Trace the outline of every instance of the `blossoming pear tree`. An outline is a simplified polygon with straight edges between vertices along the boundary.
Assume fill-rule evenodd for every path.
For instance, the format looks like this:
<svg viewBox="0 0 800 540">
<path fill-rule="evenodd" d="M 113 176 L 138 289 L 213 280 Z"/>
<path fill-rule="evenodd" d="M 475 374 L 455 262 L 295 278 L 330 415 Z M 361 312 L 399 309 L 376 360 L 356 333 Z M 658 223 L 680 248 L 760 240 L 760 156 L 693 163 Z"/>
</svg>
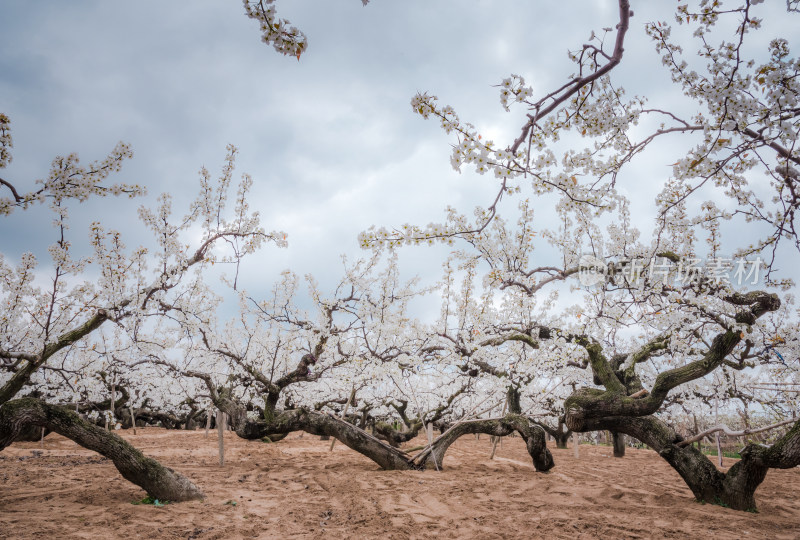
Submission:
<svg viewBox="0 0 800 540">
<path fill-rule="evenodd" d="M 38 261 L 32 253 L 24 253 L 16 263 L 0 255 L 0 296 L 4 307 L 0 320 L 0 449 L 5 448 L 23 431 L 33 424 L 59 433 L 110 458 L 123 476 L 159 499 L 179 501 L 203 497 L 202 492 L 188 479 L 142 454 L 120 438 L 84 420 L 73 411 L 34 397 L 19 397 L 40 373 L 63 366 L 70 356 L 101 333 L 103 326 L 118 325 L 132 341 L 146 341 L 147 319 L 178 311 L 203 311 L 203 296 L 192 296 L 195 272 L 216 261 L 237 261 L 269 241 L 284 246 L 284 233 L 267 233 L 260 225 L 259 214 L 250 212 L 245 198 L 252 182 L 246 175 L 240 183 L 233 210 L 228 213 L 227 197 L 233 179 L 235 148 L 229 147 L 221 178 L 215 185 L 205 168 L 200 174 L 200 193 L 185 216 L 174 219 L 169 195 L 161 195 L 157 209 L 140 208 L 140 218 L 155 236 L 151 247 L 127 250 L 120 233 L 94 222 L 89 232 L 90 257 L 74 258 L 69 227 L 69 208 L 88 199 L 112 195 L 139 195 L 145 192 L 143 186 L 107 182 L 109 175 L 117 171 L 132 152 L 121 143 L 105 159 L 83 166 L 75 154 L 54 159 L 48 176 L 26 192 L 27 180 L 1 179 L 5 194 L 0 200 L 0 214 L 7 215 L 17 210 L 33 212 L 45 205 L 54 218 L 55 242 L 49 246 L 48 279 L 37 279 Z M 11 137 L 8 117 L 0 116 L 0 128 L 3 168 L 10 162 Z M 184 238 L 200 230 L 200 242 L 192 248 Z M 90 378 L 92 374 L 79 367 L 78 378 Z M 216 249 L 222 244 L 232 247 L 227 254 Z M 92 361 L 83 366 L 93 370 Z"/>
<path fill-rule="evenodd" d="M 456 137 L 450 162 L 458 170 L 467 166 L 480 174 L 493 173 L 499 188 L 495 198 L 471 220 L 449 208 L 445 224 L 372 228 L 361 235 L 362 246 L 377 249 L 436 242 L 466 242 L 488 270 L 486 287 L 516 288 L 533 297 L 543 286 L 558 282 L 578 293 L 578 277 L 591 278 L 580 301 L 564 307 L 557 326 L 534 324 L 527 338 L 533 343 L 548 341 L 573 355 L 562 367 L 591 369 L 593 383 L 577 390 L 564 402 L 566 427 L 574 431 L 608 430 L 633 436 L 654 449 L 679 472 L 696 497 L 742 510 L 755 508 L 754 493 L 769 469 L 800 465 L 800 422 L 795 424 L 769 447 L 750 444 L 741 453 L 743 459 L 724 474 L 661 418 L 671 398 L 705 378 L 718 384 L 736 371 L 754 370 L 757 376 L 795 377 L 798 344 L 790 338 L 798 314 L 786 321 L 774 317 L 792 298 L 784 292 L 793 285 L 791 276 L 781 275 L 778 262 L 795 255 L 800 245 L 795 229 L 797 200 L 799 62 L 791 54 L 787 39 L 774 35 L 765 49 L 749 37 L 762 28 L 757 0 L 730 9 L 718 1 L 701 1 L 696 8 L 681 4 L 673 15 L 680 30 L 688 26 L 698 54 L 687 58 L 673 36 L 674 28 L 662 20 L 644 25 L 676 88 L 675 99 L 653 104 L 645 97 L 628 98 L 614 77 L 625 64 L 624 53 L 633 15 L 629 1 L 619 0 L 617 23 L 569 54 L 577 69 L 567 82 L 538 99 L 522 77 L 513 74 L 499 84 L 502 107 L 525 107 L 520 134 L 505 146 L 484 138 L 476 127 L 460 119 L 452 107 L 440 105 L 437 97 L 423 92 L 412 98 L 412 109 L 424 118 L 438 119 L 444 131 Z M 656 180 L 662 189 L 654 201 L 653 233 L 645 239 L 630 215 L 634 185 L 629 171 L 644 159 L 669 166 L 670 173 Z M 550 205 L 556 210 L 557 221 L 530 228 L 526 219 L 513 234 L 492 238 L 490 226 L 501 215 L 503 199 L 526 190 L 530 207 Z M 549 261 L 512 245 L 535 230 L 552 248 Z M 731 234 L 733 225 L 746 228 L 747 234 Z M 583 149 L 573 145 L 580 137 L 589 141 Z M 776 354 L 781 359 L 786 371 L 776 368 Z"/>
</svg>

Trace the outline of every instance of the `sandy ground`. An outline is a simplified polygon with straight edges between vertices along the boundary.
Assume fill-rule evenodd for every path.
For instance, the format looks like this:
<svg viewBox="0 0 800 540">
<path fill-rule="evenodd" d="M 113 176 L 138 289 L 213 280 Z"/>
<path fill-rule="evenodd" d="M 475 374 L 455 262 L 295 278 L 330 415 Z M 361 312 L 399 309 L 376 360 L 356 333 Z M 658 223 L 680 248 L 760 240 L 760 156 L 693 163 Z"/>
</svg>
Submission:
<svg viewBox="0 0 800 540">
<path fill-rule="evenodd" d="M 625 459 L 612 459 L 610 447 L 581 445 L 578 461 L 571 450 L 553 450 L 557 467 L 547 474 L 535 473 L 520 438 L 506 439 L 491 461 L 489 437 L 463 437 L 448 451 L 443 471 L 404 472 L 379 470 L 372 462 L 338 443 L 331 454 L 328 442 L 296 434 L 275 444 L 240 440 L 232 433 L 226 433 L 226 466 L 218 466 L 215 433 L 206 438 L 203 431 L 185 432 L 150 428 L 121 434 L 147 454 L 191 477 L 205 492 L 206 500 L 158 507 L 130 504 L 146 495 L 140 488 L 124 480 L 109 461 L 53 433 L 46 438 L 42 449 L 38 443 L 16 443 L 0 454 L 0 538 L 183 539 L 285 538 L 613 538 L 800 538 L 800 469 L 770 472 L 756 495 L 760 513 L 752 514 L 696 502 L 677 474 L 651 451 L 629 449 Z"/>
</svg>

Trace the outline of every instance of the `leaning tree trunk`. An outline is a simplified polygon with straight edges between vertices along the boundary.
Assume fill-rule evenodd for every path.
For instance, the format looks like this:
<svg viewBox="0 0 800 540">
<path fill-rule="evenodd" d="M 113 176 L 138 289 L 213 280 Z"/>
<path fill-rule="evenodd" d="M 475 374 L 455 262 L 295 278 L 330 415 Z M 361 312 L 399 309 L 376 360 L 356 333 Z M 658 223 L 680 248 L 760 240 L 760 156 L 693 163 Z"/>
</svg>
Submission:
<svg viewBox="0 0 800 540">
<path fill-rule="evenodd" d="M 427 449 L 414 458 L 415 462 L 422 464 L 428 468 L 436 468 L 441 469 L 444 456 L 449 446 L 462 436 L 469 434 L 483 433 L 495 436 L 507 436 L 515 431 L 519 433 L 524 440 L 535 469 L 540 472 L 546 472 L 554 466 L 553 458 L 546 446 L 546 439 L 544 430 L 539 426 L 529 422 L 527 418 L 516 414 L 509 414 L 504 417 L 497 419 L 473 420 L 461 422 L 454 425 L 429 445 Z"/>
<path fill-rule="evenodd" d="M 21 398 L 4 403 L 0 408 L 0 451 L 12 443 L 19 434 L 30 426 L 40 426 L 60 434 L 76 442 L 85 448 L 97 452 L 111 460 L 124 478 L 141 487 L 153 498 L 178 502 L 204 498 L 203 493 L 187 478 L 143 454 L 120 437 L 84 420 L 73 411 L 32 398 Z"/>
<path fill-rule="evenodd" d="M 421 468 L 414 465 L 406 453 L 382 441 L 354 425 L 339 418 L 315 411 L 302 408 L 284 411 L 271 415 L 271 421 L 261 420 L 249 420 L 245 417 L 241 408 L 229 401 L 220 405 L 230 414 L 232 424 L 238 436 L 250 440 L 287 434 L 293 431 L 303 431 L 313 435 L 334 437 L 345 445 L 367 457 L 386 470 L 411 470 Z"/>
<path fill-rule="evenodd" d="M 625 436 L 624 434 L 612 431 L 611 433 L 613 446 L 613 456 L 617 458 L 624 457 L 625 453 L 626 445 Z"/>
<path fill-rule="evenodd" d="M 790 468 L 800 465 L 800 422 L 796 423 L 786 434 L 770 447 L 750 444 L 741 453 L 741 460 L 735 464 L 725 473 L 718 470 L 708 458 L 692 445 L 683 443 L 683 438 L 664 422 L 652 416 L 636 417 L 612 417 L 589 419 L 577 419 L 568 415 L 567 421 L 575 431 L 589 431 L 605 429 L 627 434 L 643 442 L 655 450 L 678 472 L 697 499 L 725 506 L 738 510 L 754 511 L 756 507 L 754 495 L 757 488 L 763 481 L 769 468 Z"/>
</svg>

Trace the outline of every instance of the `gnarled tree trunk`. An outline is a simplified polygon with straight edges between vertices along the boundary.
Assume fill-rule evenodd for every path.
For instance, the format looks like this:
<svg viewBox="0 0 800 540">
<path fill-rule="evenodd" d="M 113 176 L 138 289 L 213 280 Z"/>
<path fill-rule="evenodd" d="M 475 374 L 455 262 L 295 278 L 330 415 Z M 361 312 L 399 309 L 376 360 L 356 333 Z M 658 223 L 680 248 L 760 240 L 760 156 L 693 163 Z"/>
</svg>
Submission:
<svg viewBox="0 0 800 540">
<path fill-rule="evenodd" d="M 404 470 L 419 469 L 411 461 L 406 453 L 382 441 L 356 426 L 336 417 L 315 411 L 301 408 L 274 413 L 271 421 L 246 419 L 241 408 L 235 406 L 229 401 L 223 404 L 223 408 L 231 417 L 231 422 L 238 436 L 249 440 L 286 434 L 295 431 L 303 431 L 313 435 L 328 436 L 335 438 L 350 448 L 364 455 L 386 470 Z"/>
<path fill-rule="evenodd" d="M 404 443 L 413 439 L 418 435 L 423 426 L 422 422 L 417 421 L 403 427 L 406 429 L 400 430 L 396 429 L 391 425 L 385 422 L 376 422 L 374 426 L 375 437 L 386 441 L 392 446 L 397 447 Z"/>
<path fill-rule="evenodd" d="M 431 443 L 429 448 L 424 451 L 415 458 L 415 462 L 422 464 L 428 468 L 436 468 L 441 469 L 444 456 L 449 446 L 462 436 L 469 434 L 483 433 L 495 436 L 507 436 L 515 431 L 519 433 L 525 442 L 535 469 L 540 472 L 546 472 L 554 466 L 552 455 L 546 447 L 545 432 L 541 427 L 532 423 L 526 418 L 517 414 L 508 414 L 504 418 L 466 421 L 456 424 Z"/>
<path fill-rule="evenodd" d="M 203 494 L 190 480 L 169 468 L 146 456 L 118 436 L 84 420 L 73 411 L 32 398 L 22 398 L 9 401 L 0 406 L 0 450 L 10 445 L 20 433 L 31 426 L 40 426 L 60 434 L 76 442 L 85 448 L 97 452 L 111 460 L 124 478 L 141 487 L 153 498 L 178 502 L 204 498 Z"/>
<path fill-rule="evenodd" d="M 765 477 L 769 468 L 790 468 L 800 464 L 800 421 L 770 448 L 749 444 L 742 453 L 742 459 L 726 473 L 719 471 L 707 457 L 690 445 L 668 425 L 652 415 L 660 409 L 671 390 L 689 382 L 704 377 L 724 364 L 727 358 L 742 341 L 744 334 L 735 328 L 723 325 L 724 329 L 715 335 L 700 358 L 659 373 L 649 391 L 643 388 L 636 371 L 637 364 L 648 360 L 655 351 L 667 350 L 670 334 L 658 336 L 629 355 L 618 355 L 609 361 L 603 353 L 601 344 L 583 336 L 575 341 L 585 348 L 596 384 L 602 384 L 606 389 L 590 388 L 577 389 L 565 402 L 565 424 L 574 431 L 608 430 L 631 435 L 657 451 L 682 477 L 697 499 L 731 507 L 738 510 L 756 510 L 754 492 Z M 778 310 L 782 304 L 776 294 L 753 291 L 745 294 L 735 293 L 721 298 L 737 309 L 733 319 L 740 324 L 752 325 L 764 314 Z"/>
<path fill-rule="evenodd" d="M 638 417 L 624 417 L 618 416 L 599 419 L 591 419 L 573 427 L 579 431 L 607 429 L 635 437 L 655 450 L 678 472 L 697 499 L 729 507 L 733 509 L 754 511 L 756 507 L 754 495 L 757 488 L 763 481 L 769 468 L 790 468 L 800 465 L 800 422 L 795 423 L 791 430 L 770 447 L 749 444 L 741 453 L 742 458 L 725 473 L 719 471 L 709 459 L 692 445 L 681 445 L 683 438 L 664 422 L 652 416 Z"/>
</svg>

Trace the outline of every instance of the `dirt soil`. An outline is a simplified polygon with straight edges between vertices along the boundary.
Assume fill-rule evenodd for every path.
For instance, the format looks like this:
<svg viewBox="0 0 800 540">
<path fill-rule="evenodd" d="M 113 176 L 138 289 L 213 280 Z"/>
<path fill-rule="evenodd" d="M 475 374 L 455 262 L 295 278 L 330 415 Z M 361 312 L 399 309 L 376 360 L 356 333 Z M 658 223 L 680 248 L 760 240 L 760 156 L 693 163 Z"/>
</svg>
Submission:
<svg viewBox="0 0 800 540">
<path fill-rule="evenodd" d="M 226 433 L 226 466 L 218 465 L 216 433 L 149 428 L 119 433 L 147 454 L 190 477 L 208 496 L 204 501 L 156 506 L 131 504 L 146 496 L 140 488 L 124 480 L 109 461 L 54 433 L 40 443 L 15 443 L 0 454 L 0 538 L 17 539 L 110 538 L 205 539 L 272 538 L 572 538 L 800 538 L 800 469 L 771 471 L 757 493 L 758 513 L 748 513 L 696 502 L 679 476 L 652 451 L 629 449 L 622 460 L 611 457 L 611 447 L 582 445 L 577 461 L 572 450 L 552 449 L 557 466 L 547 474 L 536 473 L 520 438 L 506 438 L 491 461 L 489 437 L 463 436 L 447 453 L 443 471 L 400 472 L 379 470 L 372 462 L 339 443 L 331 453 L 330 442 L 308 435 L 295 434 L 275 444 L 241 440 L 232 433 Z M 420 438 L 409 445 L 424 443 Z"/>
</svg>

